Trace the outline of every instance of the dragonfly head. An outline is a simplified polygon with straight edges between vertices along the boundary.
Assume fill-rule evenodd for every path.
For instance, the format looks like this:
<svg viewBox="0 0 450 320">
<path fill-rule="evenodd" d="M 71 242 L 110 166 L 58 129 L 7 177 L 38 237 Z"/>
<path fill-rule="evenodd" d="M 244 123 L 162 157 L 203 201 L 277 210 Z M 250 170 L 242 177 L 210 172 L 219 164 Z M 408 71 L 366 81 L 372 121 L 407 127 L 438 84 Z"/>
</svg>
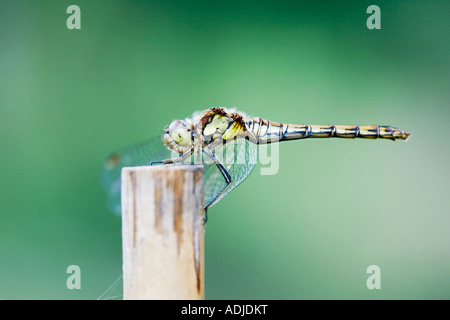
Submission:
<svg viewBox="0 0 450 320">
<path fill-rule="evenodd" d="M 180 153 L 182 153 L 190 149 L 193 143 L 192 138 L 192 131 L 188 125 L 184 121 L 176 120 L 171 123 L 169 127 L 164 130 L 165 134 L 164 135 L 164 141 L 170 149 L 174 150 Z"/>
</svg>

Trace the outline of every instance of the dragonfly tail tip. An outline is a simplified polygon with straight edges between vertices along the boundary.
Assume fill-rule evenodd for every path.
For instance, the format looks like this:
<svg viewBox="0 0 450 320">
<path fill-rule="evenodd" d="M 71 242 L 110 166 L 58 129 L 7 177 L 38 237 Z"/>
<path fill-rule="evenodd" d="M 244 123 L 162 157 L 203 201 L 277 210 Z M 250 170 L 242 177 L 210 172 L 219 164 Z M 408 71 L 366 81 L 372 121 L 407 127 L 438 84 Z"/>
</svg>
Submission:
<svg viewBox="0 0 450 320">
<path fill-rule="evenodd" d="M 404 140 L 406 141 L 410 138 L 411 134 L 412 133 L 406 132 L 404 132 Z"/>
</svg>

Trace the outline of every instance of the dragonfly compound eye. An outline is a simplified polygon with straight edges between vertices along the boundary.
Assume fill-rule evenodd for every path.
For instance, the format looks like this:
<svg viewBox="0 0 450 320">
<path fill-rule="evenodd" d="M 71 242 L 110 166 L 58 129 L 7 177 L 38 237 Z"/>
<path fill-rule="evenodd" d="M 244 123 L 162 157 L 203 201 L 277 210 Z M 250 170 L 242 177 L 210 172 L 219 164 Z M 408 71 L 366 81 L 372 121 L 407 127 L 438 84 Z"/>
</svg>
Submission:
<svg viewBox="0 0 450 320">
<path fill-rule="evenodd" d="M 191 143 L 191 135 L 190 131 L 187 126 L 183 121 L 179 120 L 174 120 L 170 125 L 168 130 L 169 134 L 173 141 L 179 145 L 184 146 L 190 145 Z"/>
</svg>

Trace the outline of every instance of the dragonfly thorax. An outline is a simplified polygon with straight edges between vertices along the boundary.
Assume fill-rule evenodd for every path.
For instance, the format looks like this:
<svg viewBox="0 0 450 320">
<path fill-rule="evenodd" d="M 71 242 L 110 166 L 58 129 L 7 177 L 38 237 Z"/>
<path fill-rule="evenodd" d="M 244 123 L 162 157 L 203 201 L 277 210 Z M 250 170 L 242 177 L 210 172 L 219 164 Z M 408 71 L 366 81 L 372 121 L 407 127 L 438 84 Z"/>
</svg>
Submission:
<svg viewBox="0 0 450 320">
<path fill-rule="evenodd" d="M 244 120 L 242 116 L 234 111 L 221 108 L 211 108 L 203 114 L 199 122 L 199 126 L 201 126 L 201 133 L 204 143 L 210 143 L 214 141 L 229 141 L 239 137 L 244 137 L 246 134 L 246 130 Z"/>
<path fill-rule="evenodd" d="M 193 144 L 192 131 L 187 124 L 183 121 L 179 120 L 176 120 L 171 123 L 169 127 L 164 130 L 164 135 L 163 140 L 169 149 L 173 150 L 181 154 L 191 149 Z"/>
</svg>

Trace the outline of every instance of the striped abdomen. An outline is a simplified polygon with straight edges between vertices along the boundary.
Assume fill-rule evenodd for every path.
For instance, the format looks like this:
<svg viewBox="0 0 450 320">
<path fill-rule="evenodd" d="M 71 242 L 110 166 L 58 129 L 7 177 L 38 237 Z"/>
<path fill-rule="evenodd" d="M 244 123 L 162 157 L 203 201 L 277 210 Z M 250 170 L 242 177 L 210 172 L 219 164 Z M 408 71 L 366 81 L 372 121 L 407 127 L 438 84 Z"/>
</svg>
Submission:
<svg viewBox="0 0 450 320">
<path fill-rule="evenodd" d="M 258 118 L 255 118 L 247 122 L 247 129 L 249 132 L 249 138 L 254 142 L 260 144 L 289 140 L 293 140 L 307 138 L 329 138 L 333 137 L 342 138 L 362 138 L 375 139 L 379 138 L 395 140 L 398 139 L 406 140 L 411 134 L 400 129 L 389 126 L 365 125 L 360 126 L 356 125 L 303 125 L 279 123 Z"/>
</svg>

